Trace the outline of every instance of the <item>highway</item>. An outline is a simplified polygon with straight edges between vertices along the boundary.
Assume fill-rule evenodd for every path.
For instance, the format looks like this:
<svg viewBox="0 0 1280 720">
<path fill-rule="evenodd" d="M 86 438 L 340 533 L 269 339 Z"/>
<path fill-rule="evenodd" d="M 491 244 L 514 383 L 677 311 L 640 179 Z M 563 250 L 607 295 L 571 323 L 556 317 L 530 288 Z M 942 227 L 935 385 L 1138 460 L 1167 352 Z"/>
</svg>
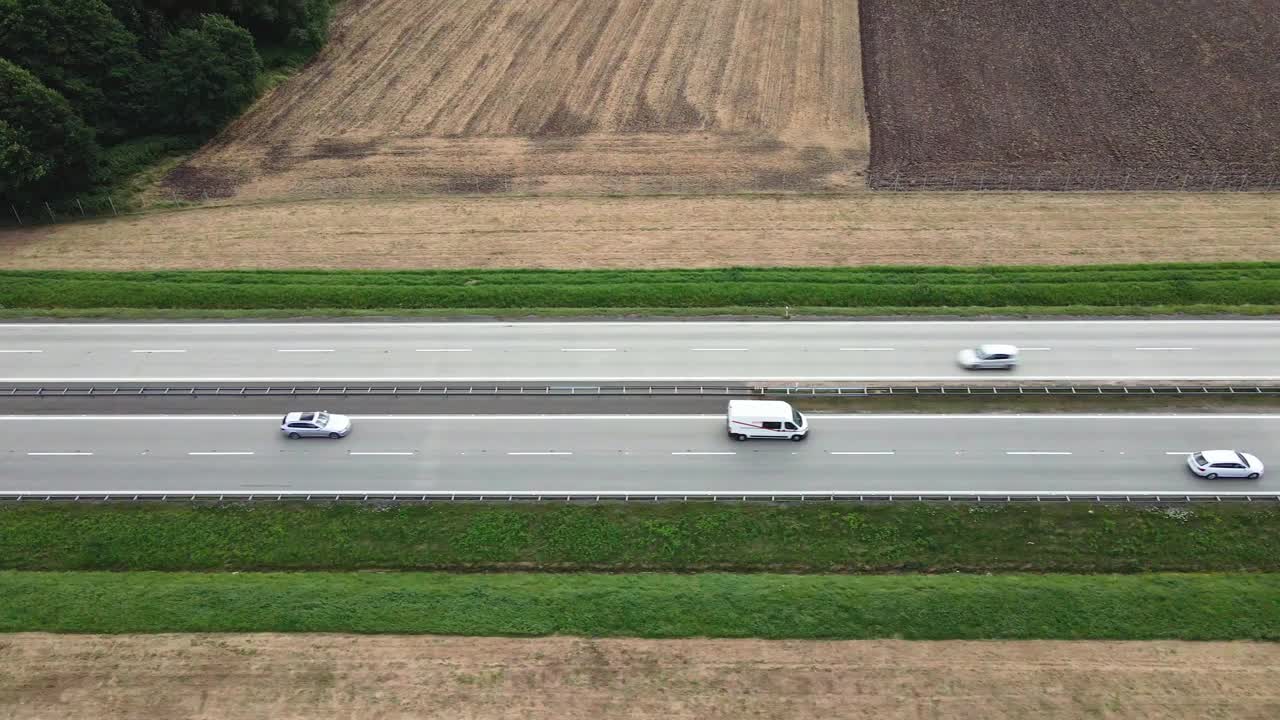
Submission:
<svg viewBox="0 0 1280 720">
<path fill-rule="evenodd" d="M 1084 493 L 1167 492 L 1280 492 L 1280 415 L 812 415 L 812 436 L 804 442 L 764 441 L 734 442 L 725 435 L 723 415 L 649 415 L 355 416 L 353 433 L 345 439 L 288 440 L 279 433 L 279 416 L 6 416 L 0 417 L 0 492 L 314 492 L 515 491 L 570 492 L 765 491 L 780 492 L 1079 492 Z M 1202 480 L 1185 469 L 1186 452 L 1221 447 L 1243 449 L 1273 463 L 1272 473 L 1259 480 Z"/>
<path fill-rule="evenodd" d="M 15 323 L 0 325 L 0 382 L 243 382 L 480 381 L 503 382 L 636 381 L 930 381 L 974 379 L 1071 380 L 1258 380 L 1280 378 L 1280 321 L 1160 321 L 610 322 L 448 323 Z M 984 342 L 1013 343 L 1023 348 L 1022 366 L 1014 371 L 965 372 L 953 362 L 958 350 Z"/>
</svg>

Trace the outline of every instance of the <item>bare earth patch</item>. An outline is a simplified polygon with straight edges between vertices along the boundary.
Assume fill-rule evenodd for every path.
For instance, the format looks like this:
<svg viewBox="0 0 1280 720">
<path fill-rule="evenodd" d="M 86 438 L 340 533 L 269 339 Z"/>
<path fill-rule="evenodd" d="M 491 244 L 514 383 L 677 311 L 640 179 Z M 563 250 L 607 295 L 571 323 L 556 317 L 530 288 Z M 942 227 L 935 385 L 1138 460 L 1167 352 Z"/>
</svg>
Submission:
<svg viewBox="0 0 1280 720">
<path fill-rule="evenodd" d="M 866 193 L 838 197 L 748 196 L 601 198 L 583 197 L 395 198 L 215 206 L 97 221 L 25 228 L 0 233 L 0 268 L 139 270 L 247 268 L 406 269 L 431 268 L 658 268 L 749 266 L 850 266 L 874 264 L 1074 264 L 1120 262 L 1280 260 L 1280 195 L 1247 193 L 1071 193 Z"/>
<path fill-rule="evenodd" d="M 304 635 L 67 636 L 20 634 L 0 637 L 0 716 L 9 720 L 163 718 L 237 719 L 352 718 L 383 720 L 418 718 L 543 718 L 594 720 L 601 718 L 797 718 L 935 718 L 989 720 L 1020 718 L 1262 719 L 1280 717 L 1280 645 L 1256 643 L 1120 642 L 823 642 L 732 640 L 679 641 Z"/>
<path fill-rule="evenodd" d="M 869 138 L 863 103 L 857 0 L 697 0 L 352 0 L 341 5 L 328 45 L 311 65 L 262 100 L 169 177 L 164 191 L 186 198 L 290 199 L 395 193 L 624 193 L 661 191 L 824 190 L 863 187 Z"/>
</svg>

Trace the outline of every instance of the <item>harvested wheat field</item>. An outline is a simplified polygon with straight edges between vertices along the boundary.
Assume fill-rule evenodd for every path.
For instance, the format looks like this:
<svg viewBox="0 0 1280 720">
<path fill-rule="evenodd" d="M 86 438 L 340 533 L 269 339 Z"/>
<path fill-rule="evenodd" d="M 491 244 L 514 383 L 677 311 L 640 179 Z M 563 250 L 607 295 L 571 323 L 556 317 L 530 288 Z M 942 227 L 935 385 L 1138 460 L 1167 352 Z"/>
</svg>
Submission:
<svg viewBox="0 0 1280 720">
<path fill-rule="evenodd" d="M 810 190 L 861 186 L 868 155 L 868 135 L 863 106 L 857 2 L 853 0 L 697 0 L 350 0 L 342 4 L 327 47 L 304 71 L 265 98 L 166 180 L 166 190 L 187 198 L 315 198 L 391 192 L 438 193 L 547 192 L 599 193 L 673 191 Z"/>
<path fill-rule="evenodd" d="M 872 186 L 880 187 L 1075 189 L 1201 189 L 1231 187 L 1280 188 L 1280 17 L 1275 0 L 922 0 L 861 0 L 867 104 L 872 130 Z"/>
<path fill-rule="evenodd" d="M 407 720 L 411 718 L 541 718 L 595 720 L 600 718 L 725 719 L 762 718 L 813 720 L 835 718 L 997 720 L 1008 718 L 1260 719 L 1280 717 L 1280 645 L 1256 643 L 1120 642 L 978 642 L 681 640 L 677 641 L 298 635 L 59 636 L 22 633 L 0 639 L 5 664 L 0 676 L 0 716 L 10 720 L 109 720 L 144 717 L 212 720 L 358 718 L 365 720 Z"/>
<path fill-rule="evenodd" d="M 582 198 L 398 198 L 211 206 L 98 221 L 31 227 L 0 233 L 0 267 L 12 269 L 91 269 L 114 270 L 206 269 L 657 268 L 760 266 L 849 266 L 879 264 L 1079 264 L 1117 262 L 1280 260 L 1280 196 L 1257 193 L 1070 193 L 864 193 L 845 196 Z"/>
</svg>

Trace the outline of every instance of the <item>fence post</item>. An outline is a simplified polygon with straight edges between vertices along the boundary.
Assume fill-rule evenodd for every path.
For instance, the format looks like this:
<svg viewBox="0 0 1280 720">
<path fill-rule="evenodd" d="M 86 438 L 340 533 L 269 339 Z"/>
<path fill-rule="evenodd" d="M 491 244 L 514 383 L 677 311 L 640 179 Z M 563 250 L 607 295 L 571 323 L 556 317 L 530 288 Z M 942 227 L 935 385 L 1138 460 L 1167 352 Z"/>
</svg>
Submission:
<svg viewBox="0 0 1280 720">
<path fill-rule="evenodd" d="M 108 194 L 108 200 L 110 205 L 113 212 L 113 215 L 118 216 L 118 212 L 115 207 L 112 199 Z"/>
<path fill-rule="evenodd" d="M 1121 190 L 1127 190 L 1131 175 L 1128 171 L 1126 174 L 1122 186 Z"/>
<path fill-rule="evenodd" d="M 56 217 L 53 212 L 48 202 L 45 200 L 45 206 L 48 213 L 51 219 L 51 221 L 56 222 Z"/>
<path fill-rule="evenodd" d="M 979 184 L 978 190 L 980 191 L 984 189 L 985 177 L 985 173 L 980 173 Z"/>
<path fill-rule="evenodd" d="M 77 197 L 76 199 L 77 205 L 83 217 L 85 216 L 85 213 L 81 202 L 79 198 Z"/>
<path fill-rule="evenodd" d="M 202 195 L 204 202 L 208 201 L 207 191 L 202 191 Z"/>
<path fill-rule="evenodd" d="M 16 209 L 15 205 L 11 203 L 11 209 L 14 215 L 20 226 L 24 224 L 19 213 Z"/>
<path fill-rule="evenodd" d="M 1241 191 L 1248 190 L 1248 178 L 1249 174 L 1246 170 L 1242 178 L 1241 185 L 1240 187 Z"/>
<path fill-rule="evenodd" d="M 1184 172 L 1181 185 L 1181 190 L 1185 192 L 1188 180 L 1188 174 Z"/>
<path fill-rule="evenodd" d="M 1215 172 L 1212 179 L 1210 189 L 1211 192 L 1216 189 L 1216 185 L 1218 174 Z"/>
<path fill-rule="evenodd" d="M 899 189 L 900 178 L 900 173 L 895 169 L 894 186 L 895 191 Z"/>
</svg>

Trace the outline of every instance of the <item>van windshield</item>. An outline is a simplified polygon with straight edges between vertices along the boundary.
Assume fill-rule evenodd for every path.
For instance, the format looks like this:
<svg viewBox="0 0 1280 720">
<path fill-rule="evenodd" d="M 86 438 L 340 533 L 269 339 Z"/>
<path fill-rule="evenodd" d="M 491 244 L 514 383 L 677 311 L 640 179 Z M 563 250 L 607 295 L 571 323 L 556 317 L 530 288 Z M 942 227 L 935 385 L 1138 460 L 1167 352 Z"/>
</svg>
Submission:
<svg viewBox="0 0 1280 720">
<path fill-rule="evenodd" d="M 802 414 L 797 410 L 793 410 L 793 421 L 797 427 L 802 427 L 804 424 L 804 420 Z"/>
</svg>

